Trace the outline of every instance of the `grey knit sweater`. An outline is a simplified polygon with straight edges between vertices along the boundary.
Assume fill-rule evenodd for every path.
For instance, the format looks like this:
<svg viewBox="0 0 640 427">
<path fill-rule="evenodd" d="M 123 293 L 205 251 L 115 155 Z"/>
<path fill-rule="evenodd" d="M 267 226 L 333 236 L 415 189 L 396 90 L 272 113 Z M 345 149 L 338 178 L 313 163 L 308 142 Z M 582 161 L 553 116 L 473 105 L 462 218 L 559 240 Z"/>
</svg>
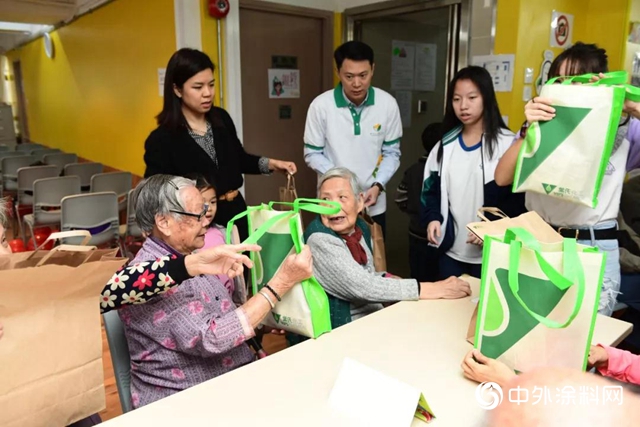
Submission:
<svg viewBox="0 0 640 427">
<path fill-rule="evenodd" d="M 352 321 L 383 308 L 382 303 L 409 300 L 418 300 L 419 294 L 418 283 L 413 279 L 384 278 L 381 273 L 376 273 L 373 264 L 373 257 L 363 238 L 360 243 L 367 255 L 367 265 L 363 266 L 357 263 L 353 258 L 344 240 L 327 233 L 313 233 L 307 241 L 312 253 L 314 275 L 326 292 L 336 297 L 350 302 Z"/>
</svg>

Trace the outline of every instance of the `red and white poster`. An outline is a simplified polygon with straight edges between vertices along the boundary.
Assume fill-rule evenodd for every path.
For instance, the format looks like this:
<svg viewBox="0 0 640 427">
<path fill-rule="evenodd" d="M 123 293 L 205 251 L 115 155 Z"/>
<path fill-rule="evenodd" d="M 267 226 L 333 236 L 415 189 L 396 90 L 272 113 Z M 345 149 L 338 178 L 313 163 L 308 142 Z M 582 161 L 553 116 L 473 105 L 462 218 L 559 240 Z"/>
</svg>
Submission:
<svg viewBox="0 0 640 427">
<path fill-rule="evenodd" d="M 550 37 L 550 46 L 558 48 L 569 48 L 572 44 L 572 38 L 574 22 L 574 18 L 573 15 L 556 11 L 552 11 L 552 15 Z"/>
</svg>

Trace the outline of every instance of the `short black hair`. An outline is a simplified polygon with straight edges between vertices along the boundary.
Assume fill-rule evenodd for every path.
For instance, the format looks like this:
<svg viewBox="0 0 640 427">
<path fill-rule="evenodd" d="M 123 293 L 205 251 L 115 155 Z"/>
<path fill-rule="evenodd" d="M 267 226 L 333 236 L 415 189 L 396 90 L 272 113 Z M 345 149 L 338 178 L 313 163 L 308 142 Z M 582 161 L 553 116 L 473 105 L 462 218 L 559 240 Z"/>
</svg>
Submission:
<svg viewBox="0 0 640 427">
<path fill-rule="evenodd" d="M 195 183 L 195 187 L 201 192 L 205 191 L 209 189 L 213 189 L 217 197 L 217 187 L 211 178 L 207 178 L 203 175 L 198 173 L 192 173 L 185 175 L 185 178 L 192 179 Z"/>
<path fill-rule="evenodd" d="M 427 154 L 430 153 L 435 146 L 442 138 L 442 122 L 435 122 L 437 123 L 432 123 L 426 126 L 422 133 L 421 140 L 422 138 L 422 144 Z"/>
<path fill-rule="evenodd" d="M 368 61 L 373 67 L 374 61 L 374 53 L 372 48 L 368 45 L 360 41 L 350 41 L 343 44 L 336 49 L 334 53 L 334 57 L 337 68 L 339 71 L 345 59 L 348 59 L 354 61 Z"/>
<path fill-rule="evenodd" d="M 582 42 L 578 42 L 564 51 L 555 58 L 549 70 L 549 78 L 560 77 L 560 69 L 562 64 L 566 62 L 566 76 L 572 76 L 593 73 L 604 73 L 608 72 L 608 57 L 605 49 L 599 47 L 595 44 L 587 44 Z"/>
</svg>

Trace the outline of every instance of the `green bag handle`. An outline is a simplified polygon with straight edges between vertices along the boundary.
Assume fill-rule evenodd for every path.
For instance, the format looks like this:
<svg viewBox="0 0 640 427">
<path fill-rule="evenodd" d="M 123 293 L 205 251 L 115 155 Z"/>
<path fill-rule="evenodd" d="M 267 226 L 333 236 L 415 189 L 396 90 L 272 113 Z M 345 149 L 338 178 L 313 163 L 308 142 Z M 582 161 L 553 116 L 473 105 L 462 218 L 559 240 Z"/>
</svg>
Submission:
<svg viewBox="0 0 640 427">
<path fill-rule="evenodd" d="M 576 76 L 558 76 L 550 79 L 544 84 L 554 84 L 559 79 L 564 79 L 561 84 L 566 85 L 577 83 L 589 84 L 593 86 L 604 85 L 615 85 L 624 86 L 626 91 L 625 99 L 635 102 L 640 102 L 640 88 L 627 84 L 628 80 L 628 71 L 613 71 L 615 72 L 604 73 L 605 77 L 595 82 L 591 83 L 590 81 L 594 76 L 598 76 L 598 74 L 593 73 Z"/>
<path fill-rule="evenodd" d="M 540 251 L 540 246 L 536 239 L 525 229 L 515 229 L 508 229 L 505 235 L 505 243 L 510 243 L 509 270 L 508 279 L 510 288 L 517 301 L 525 310 L 529 314 L 542 324 L 552 329 L 560 329 L 568 327 L 578 314 L 583 303 L 585 291 L 585 283 L 584 272 L 578 256 L 577 244 L 575 239 L 563 239 L 563 264 L 564 274 L 560 273 L 544 259 Z M 542 271 L 553 284 L 561 290 L 565 290 L 572 286 L 577 285 L 577 294 L 575 303 L 571 313 L 565 322 L 557 322 L 540 315 L 529 308 L 519 295 L 519 279 L 518 275 L 521 252 L 523 245 L 534 251 L 537 260 Z M 525 240 L 519 240 L 521 236 Z"/>
<path fill-rule="evenodd" d="M 321 215 L 331 215 L 336 214 L 340 212 L 341 208 L 340 203 L 326 200 L 303 198 L 297 198 L 293 203 L 293 207 L 294 211 L 298 212 L 303 210 Z"/>
</svg>

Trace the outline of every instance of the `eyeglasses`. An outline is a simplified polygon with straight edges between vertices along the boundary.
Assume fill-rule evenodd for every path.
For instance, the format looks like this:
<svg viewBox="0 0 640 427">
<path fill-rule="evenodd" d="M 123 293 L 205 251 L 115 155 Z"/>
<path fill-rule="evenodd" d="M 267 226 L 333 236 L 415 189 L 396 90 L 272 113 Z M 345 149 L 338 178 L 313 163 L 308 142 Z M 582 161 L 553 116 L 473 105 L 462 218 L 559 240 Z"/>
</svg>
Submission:
<svg viewBox="0 0 640 427">
<path fill-rule="evenodd" d="M 170 210 L 170 212 L 182 215 L 196 218 L 198 222 L 200 222 L 204 216 L 205 216 L 209 209 L 209 204 L 205 203 L 203 206 L 203 211 L 199 214 L 192 213 L 176 210 Z"/>
</svg>

